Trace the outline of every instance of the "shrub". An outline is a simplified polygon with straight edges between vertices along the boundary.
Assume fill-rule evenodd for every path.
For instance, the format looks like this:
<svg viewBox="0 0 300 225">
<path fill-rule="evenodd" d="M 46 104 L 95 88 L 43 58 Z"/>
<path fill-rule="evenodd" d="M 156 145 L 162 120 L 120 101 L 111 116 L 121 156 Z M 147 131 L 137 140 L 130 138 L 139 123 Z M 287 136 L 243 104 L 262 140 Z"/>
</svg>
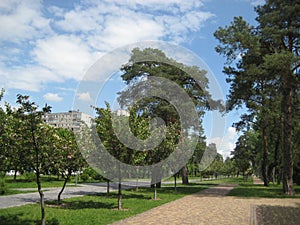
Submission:
<svg viewBox="0 0 300 225">
<path fill-rule="evenodd" d="M 86 168 L 80 176 L 80 178 L 84 181 L 90 180 L 94 180 L 95 182 L 95 180 L 102 181 L 104 180 L 103 176 L 101 175 L 92 168 L 91 167 L 87 167 L 89 168 Z"/>
<path fill-rule="evenodd" d="M 0 195 L 6 194 L 4 193 L 7 191 L 7 187 L 5 183 L 5 180 L 4 179 L 0 179 Z"/>
<path fill-rule="evenodd" d="M 80 176 L 80 177 L 83 181 L 87 181 L 89 179 L 89 175 L 86 173 L 82 173 Z"/>
<path fill-rule="evenodd" d="M 24 175 L 25 180 L 28 181 L 35 181 L 36 177 L 35 173 L 29 172 L 25 172 Z"/>
</svg>

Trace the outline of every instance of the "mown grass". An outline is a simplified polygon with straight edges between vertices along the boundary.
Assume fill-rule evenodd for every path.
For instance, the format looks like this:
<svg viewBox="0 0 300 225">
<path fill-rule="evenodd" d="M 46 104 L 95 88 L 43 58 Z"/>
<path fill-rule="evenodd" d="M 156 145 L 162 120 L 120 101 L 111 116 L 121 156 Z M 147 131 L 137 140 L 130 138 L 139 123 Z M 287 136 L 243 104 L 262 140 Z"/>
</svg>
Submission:
<svg viewBox="0 0 300 225">
<path fill-rule="evenodd" d="M 5 181 L 7 188 L 11 189 L 18 188 L 37 188 L 37 185 L 35 181 L 29 181 L 21 175 L 16 179 L 18 180 L 14 181 L 12 176 L 7 176 L 5 177 Z M 62 187 L 64 181 L 62 180 L 57 180 L 57 178 L 55 177 L 42 176 L 41 179 L 42 186 L 43 188 L 56 187 Z M 69 186 L 74 186 L 75 182 L 72 180 L 66 184 Z"/>
<path fill-rule="evenodd" d="M 244 184 L 240 184 L 240 185 L 231 190 L 228 195 L 230 196 L 243 197 L 247 198 L 251 197 L 262 198 L 300 198 L 300 187 L 298 186 L 294 186 L 296 194 L 295 196 L 288 196 L 283 193 L 283 190 L 282 185 L 272 184 L 271 183 L 269 187 L 262 186 L 264 185 Z"/>
<path fill-rule="evenodd" d="M 1 196 L 12 195 L 17 194 L 32 193 L 37 191 L 29 190 L 19 190 L 11 189 L 7 189 L 4 194 L 0 195 Z"/>
<path fill-rule="evenodd" d="M 203 180 L 199 182 L 202 184 L 216 184 L 214 185 L 221 184 L 231 184 L 248 185 L 252 185 L 253 183 L 253 179 L 250 175 L 249 177 L 233 177 L 225 178 L 210 180 Z"/>
<path fill-rule="evenodd" d="M 108 198 L 105 194 L 94 195 L 72 198 L 63 200 L 63 205 L 58 207 L 51 202 L 46 205 L 46 213 L 48 221 L 58 221 L 58 224 L 63 225 L 83 225 L 87 224 L 91 225 L 96 224 L 98 225 L 111 223 L 115 221 L 121 220 L 174 200 L 175 200 L 189 194 L 197 192 L 207 188 L 207 185 L 191 184 L 177 187 L 177 192 L 175 193 L 173 187 L 165 187 L 158 189 L 158 198 L 161 200 L 153 200 L 153 189 L 147 188 L 140 188 L 137 192 L 135 189 L 123 191 L 123 206 L 124 210 L 116 210 L 117 206 L 117 193 L 112 192 Z M 33 225 L 40 219 L 40 208 L 38 204 L 32 204 L 23 206 L 4 209 L 0 209 L 0 224 L 19 225 Z"/>
</svg>

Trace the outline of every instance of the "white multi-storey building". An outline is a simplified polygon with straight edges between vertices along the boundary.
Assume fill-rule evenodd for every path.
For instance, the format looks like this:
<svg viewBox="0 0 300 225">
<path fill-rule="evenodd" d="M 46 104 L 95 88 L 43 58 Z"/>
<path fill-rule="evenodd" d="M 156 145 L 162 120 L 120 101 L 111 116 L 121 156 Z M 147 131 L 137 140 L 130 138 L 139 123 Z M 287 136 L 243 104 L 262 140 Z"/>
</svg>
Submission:
<svg viewBox="0 0 300 225">
<path fill-rule="evenodd" d="M 66 128 L 72 130 L 78 130 L 81 126 L 85 124 L 89 127 L 91 127 L 92 123 L 92 117 L 89 115 L 85 113 L 77 111 L 70 110 L 69 112 L 55 113 L 48 113 L 44 115 L 44 121 L 52 126 L 57 127 Z"/>
</svg>

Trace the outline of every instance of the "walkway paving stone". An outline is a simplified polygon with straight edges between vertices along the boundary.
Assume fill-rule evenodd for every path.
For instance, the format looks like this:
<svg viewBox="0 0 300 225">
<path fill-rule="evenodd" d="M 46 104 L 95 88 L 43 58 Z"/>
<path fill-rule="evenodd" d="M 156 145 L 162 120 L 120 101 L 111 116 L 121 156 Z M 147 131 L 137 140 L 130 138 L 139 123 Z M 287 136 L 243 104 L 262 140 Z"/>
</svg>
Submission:
<svg viewBox="0 0 300 225">
<path fill-rule="evenodd" d="M 159 224 L 164 225 L 189 225 L 244 225 L 255 224 L 255 218 L 253 212 L 254 207 L 257 205 L 273 205 L 292 206 L 296 206 L 296 203 L 300 204 L 300 199 L 277 199 L 255 198 L 241 198 L 226 196 L 226 195 L 235 185 L 220 185 L 202 191 L 196 194 L 190 195 L 169 203 L 160 206 L 143 213 L 137 215 L 130 218 L 113 223 L 113 225 L 140 225 L 138 224 L 149 225 Z"/>
</svg>

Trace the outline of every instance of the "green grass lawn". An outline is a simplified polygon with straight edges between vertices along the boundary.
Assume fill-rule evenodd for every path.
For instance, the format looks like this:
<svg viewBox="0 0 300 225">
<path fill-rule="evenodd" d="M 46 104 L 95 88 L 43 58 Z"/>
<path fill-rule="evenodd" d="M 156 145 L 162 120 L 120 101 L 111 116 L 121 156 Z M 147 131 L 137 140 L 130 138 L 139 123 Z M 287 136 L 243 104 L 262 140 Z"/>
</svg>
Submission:
<svg viewBox="0 0 300 225">
<path fill-rule="evenodd" d="M 247 177 L 249 178 L 239 177 L 238 178 L 236 177 L 224 178 L 212 180 L 203 180 L 199 182 L 202 184 L 206 184 L 204 183 L 211 184 L 234 184 L 249 185 L 253 184 L 253 180 L 251 176 Z"/>
<path fill-rule="evenodd" d="M 35 181 L 29 181 L 25 179 L 21 174 L 17 179 L 18 180 L 14 181 L 12 176 L 6 176 L 5 179 L 6 186 L 10 189 L 15 188 L 37 188 L 37 185 Z M 62 187 L 64 181 L 62 180 L 57 180 L 57 178 L 55 177 L 42 176 L 41 179 L 42 186 L 43 188 L 56 187 Z M 73 186 L 75 185 L 75 181 L 73 180 L 72 180 L 66 184 L 69 186 Z"/>
<path fill-rule="evenodd" d="M 46 207 L 46 213 L 47 221 L 55 220 L 59 221 L 59 225 L 81 225 L 106 224 L 123 219 L 148 210 L 152 208 L 171 201 L 207 188 L 207 185 L 192 184 L 192 185 L 178 186 L 176 194 L 173 187 L 165 187 L 158 189 L 158 198 L 161 200 L 153 200 L 153 190 L 148 188 L 140 188 L 138 192 L 135 189 L 123 191 L 123 208 L 126 210 L 116 211 L 117 203 L 117 193 L 112 192 L 110 196 L 106 198 L 106 194 L 94 195 L 67 199 L 63 200 L 63 205 L 58 207 L 49 201 Z M 40 218 L 40 208 L 38 204 L 32 204 L 19 207 L 16 207 L 0 210 L 0 224 L 19 225 L 34 225 Z"/>
<path fill-rule="evenodd" d="M 230 191 L 229 196 L 244 197 L 249 197 L 270 198 L 300 198 L 300 187 L 295 185 L 294 187 L 296 192 L 296 196 L 288 196 L 284 194 L 283 193 L 282 189 L 282 185 L 272 184 L 271 183 L 269 187 L 262 186 L 264 185 L 244 184 L 240 184 L 240 185 L 236 187 L 232 190 Z"/>
<path fill-rule="evenodd" d="M 0 195 L 0 196 L 11 195 L 17 194 L 30 193 L 35 192 L 37 191 L 25 190 L 19 190 L 9 189 L 2 195 Z"/>
</svg>

